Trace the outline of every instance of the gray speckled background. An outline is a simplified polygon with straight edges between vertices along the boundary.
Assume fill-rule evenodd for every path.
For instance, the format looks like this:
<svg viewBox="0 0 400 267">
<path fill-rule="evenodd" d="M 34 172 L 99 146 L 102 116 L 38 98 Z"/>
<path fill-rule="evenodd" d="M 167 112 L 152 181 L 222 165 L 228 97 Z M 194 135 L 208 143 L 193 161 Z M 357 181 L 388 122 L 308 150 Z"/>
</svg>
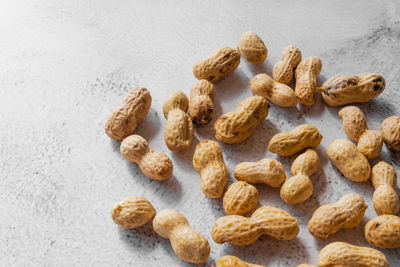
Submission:
<svg viewBox="0 0 400 267">
<path fill-rule="evenodd" d="M 200 190 L 199 177 L 192 167 L 191 159 L 196 143 L 206 138 L 212 138 L 212 124 L 195 130 L 196 140 L 189 150 L 178 154 L 169 153 L 164 143 L 162 131 L 165 121 L 161 109 L 164 99 L 171 91 L 179 89 L 188 93 L 195 80 L 191 72 L 192 65 L 216 48 L 226 45 L 234 47 L 243 31 L 254 30 L 264 39 L 269 51 L 267 61 L 258 67 L 243 61 L 235 72 L 216 85 L 215 118 L 232 109 L 243 97 L 251 95 L 247 82 L 256 74 L 263 72 L 271 73 L 272 65 L 280 59 L 282 49 L 287 45 L 297 45 L 305 57 L 315 55 L 321 58 L 323 65 L 320 82 L 336 74 L 357 74 L 363 72 L 378 72 L 386 78 L 387 86 L 382 95 L 370 103 L 359 105 L 366 114 L 370 128 L 378 129 L 382 120 L 389 115 L 400 114 L 400 5 L 398 1 L 218 1 L 105 1 L 3 1 L 0 11 L 0 135 L 1 139 L 0 160 L 0 266 L 189 266 L 174 255 L 168 240 L 158 237 L 149 225 L 134 231 L 119 229 L 108 214 L 115 203 L 128 195 L 142 195 L 148 198 L 158 210 L 173 208 L 183 213 L 193 227 L 209 239 L 212 251 L 206 266 L 212 266 L 220 256 L 230 253 L 251 262 L 272 266 L 293 266 L 305 262 L 316 264 L 318 252 L 324 245 L 337 240 L 350 242 L 357 245 L 368 245 L 363 236 L 363 225 L 375 215 L 371 202 L 373 190 L 371 182 L 359 184 L 348 181 L 328 162 L 324 150 L 332 140 L 345 137 L 336 109 L 327 107 L 318 94 L 315 106 L 286 109 L 272 106 L 266 120 L 246 142 L 236 145 L 223 145 L 224 156 L 230 173 L 229 183 L 233 183 L 232 169 L 239 162 L 277 156 L 265 150 L 270 137 L 280 131 L 286 131 L 302 123 L 311 123 L 319 128 L 324 137 L 317 151 L 321 159 L 321 166 L 313 177 L 314 191 L 312 198 L 297 206 L 286 205 L 279 197 L 279 191 L 259 184 L 260 204 L 277 206 L 286 210 L 296 217 L 301 225 L 298 237 L 290 241 L 275 241 L 266 237 L 247 247 L 214 244 L 210 235 L 213 222 L 224 214 L 221 201 L 206 198 Z M 103 126 L 110 112 L 118 106 L 128 89 L 136 86 L 147 87 L 152 94 L 153 102 L 150 113 L 135 132 L 147 138 L 152 148 L 168 153 L 174 163 L 174 177 L 168 181 L 158 183 L 143 176 L 136 165 L 125 161 L 119 153 L 119 143 L 112 141 L 105 135 Z M 308 233 L 306 224 L 312 213 L 319 205 L 335 201 L 348 192 L 357 192 L 363 195 L 369 206 L 362 224 L 353 229 L 342 230 L 326 241 L 317 240 Z M 379 158 L 392 163 L 400 175 L 400 155 L 392 154 L 385 148 Z M 383 250 L 392 266 L 400 266 L 400 249 Z M 288 174 L 293 158 L 277 158 L 284 163 Z"/>
</svg>

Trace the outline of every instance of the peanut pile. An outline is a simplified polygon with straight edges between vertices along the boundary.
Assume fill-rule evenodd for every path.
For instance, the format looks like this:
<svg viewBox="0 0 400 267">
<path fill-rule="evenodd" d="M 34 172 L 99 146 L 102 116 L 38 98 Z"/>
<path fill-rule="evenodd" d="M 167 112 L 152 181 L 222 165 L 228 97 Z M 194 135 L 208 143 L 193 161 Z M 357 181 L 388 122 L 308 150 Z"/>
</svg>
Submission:
<svg viewBox="0 0 400 267">
<path fill-rule="evenodd" d="M 223 198 L 223 208 L 227 215 L 216 219 L 210 236 L 218 245 L 226 242 L 235 246 L 248 246 L 264 235 L 277 240 L 292 240 L 300 233 L 297 219 L 284 210 L 270 206 L 261 206 L 250 215 L 258 204 L 259 192 L 253 184 L 262 183 L 280 190 L 281 199 L 289 205 L 300 204 L 311 197 L 313 190 L 311 178 L 319 166 L 320 157 L 314 149 L 318 147 L 323 137 L 314 125 L 302 124 L 287 132 L 278 133 L 271 138 L 267 147 L 269 151 L 283 157 L 297 155 L 291 166 L 291 177 L 287 178 L 284 167 L 278 160 L 265 158 L 254 162 L 240 162 L 234 169 L 234 176 L 238 181 L 227 187 L 228 173 L 221 145 L 214 140 L 203 140 L 196 146 L 193 158 L 193 169 L 199 173 L 201 191 L 209 198 Z M 317 87 L 317 78 L 322 68 L 321 58 L 313 56 L 302 59 L 301 50 L 294 46 L 284 48 L 281 60 L 274 65 L 272 77 L 264 73 L 256 75 L 249 83 L 253 96 L 244 98 L 235 109 L 219 117 L 214 124 L 215 139 L 226 144 L 236 144 L 245 141 L 267 117 L 271 103 L 283 107 L 292 107 L 298 104 L 310 106 L 315 103 L 315 94 L 320 92 L 327 105 L 332 106 L 369 102 L 385 90 L 385 80 L 381 75 L 366 73 L 355 76 L 337 75 L 324 82 L 321 87 Z M 390 164 L 382 161 L 371 167 L 369 160 L 379 157 L 384 142 L 390 150 L 400 151 L 400 116 L 391 116 L 383 121 L 380 131 L 369 129 L 363 111 L 356 106 L 345 106 L 339 112 L 338 117 L 342 119 L 344 132 L 349 139 L 334 139 L 325 151 L 331 162 L 345 177 L 354 182 L 366 182 L 371 178 L 374 189 L 373 207 L 378 215 L 365 224 L 365 239 L 373 246 L 383 249 L 400 247 L 400 236 L 399 197 L 396 192 L 397 174 Z M 192 144 L 195 128 L 210 123 L 214 114 L 214 83 L 229 75 L 239 66 L 241 57 L 252 64 L 262 64 L 268 56 L 268 50 L 263 40 L 255 32 L 246 32 L 241 37 L 236 48 L 222 47 L 194 65 L 193 74 L 198 80 L 191 89 L 190 100 L 184 92 L 176 91 L 170 94 L 164 102 L 163 113 L 166 119 L 164 127 L 164 138 L 166 146 L 173 152 L 186 151 Z M 174 210 L 157 211 L 147 199 L 141 196 L 130 196 L 117 204 L 111 212 L 112 218 L 118 226 L 128 229 L 138 228 L 152 221 L 154 231 L 163 238 L 169 239 L 174 252 L 181 260 L 192 263 L 204 263 L 210 255 L 210 244 L 203 235 L 192 228 L 184 215 Z M 121 106 L 112 113 L 105 126 L 105 131 L 110 138 L 121 141 L 120 152 L 125 159 L 137 164 L 145 176 L 155 180 L 165 180 L 171 178 L 173 171 L 173 163 L 167 155 L 150 148 L 145 138 L 134 133 L 139 123 L 144 120 L 150 108 L 152 99 L 148 90 L 144 88 L 137 88 L 128 92 Z M 325 203 L 315 210 L 308 222 L 309 233 L 319 239 L 325 239 L 344 228 L 354 228 L 362 222 L 367 206 L 362 195 L 351 193 L 343 196 L 333 203 Z M 383 253 L 373 248 L 357 246 L 342 242 L 333 242 L 322 248 L 319 255 L 317 266 L 390 266 Z M 226 255 L 217 261 L 216 266 L 263 266 L 246 262 L 232 255 Z M 295 89 L 288 86 L 295 78 Z M 300 262 L 298 266 L 314 266 Z"/>
</svg>

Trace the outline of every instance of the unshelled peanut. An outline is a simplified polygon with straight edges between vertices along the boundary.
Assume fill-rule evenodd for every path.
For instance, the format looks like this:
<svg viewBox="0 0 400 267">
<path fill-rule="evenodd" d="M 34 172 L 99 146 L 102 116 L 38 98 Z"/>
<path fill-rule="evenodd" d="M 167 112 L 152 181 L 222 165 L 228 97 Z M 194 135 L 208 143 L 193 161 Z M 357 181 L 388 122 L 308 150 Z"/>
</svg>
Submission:
<svg viewBox="0 0 400 267">
<path fill-rule="evenodd" d="M 230 215 L 219 218 L 215 223 L 212 230 L 212 238 L 216 243 L 221 244 L 226 242 L 232 245 L 241 246 L 245 246 L 254 243 L 260 236 L 265 235 L 278 240 L 290 240 L 296 237 L 299 231 L 299 226 L 297 220 L 284 210 L 269 206 L 262 206 L 255 211 L 250 218 L 237 215 Z"/>
<path fill-rule="evenodd" d="M 293 78 L 293 74 L 294 70 L 301 61 L 302 59 L 301 51 L 296 47 L 294 46 L 287 46 L 283 51 L 281 60 L 277 62 L 274 66 L 272 71 L 274 80 L 280 83 L 287 84 L 289 84 Z"/>
<path fill-rule="evenodd" d="M 214 198 L 218 198 L 222 197 L 224 190 L 226 184 L 228 179 L 228 172 L 224 160 L 221 147 L 214 141 L 208 140 L 204 140 L 197 145 L 193 157 L 193 165 L 195 169 L 200 175 L 200 180 L 201 188 L 203 192 L 207 197 Z"/>
<path fill-rule="evenodd" d="M 393 215 L 380 215 L 370 220 L 365 226 L 365 237 L 368 242 L 372 245 L 376 247 L 383 248 L 396 248 L 400 247 L 400 217 Z"/>
<path fill-rule="evenodd" d="M 126 229 L 133 229 L 142 226 L 147 223 L 153 218 L 156 212 L 154 208 L 150 202 L 144 197 L 133 196 L 126 198 L 115 205 L 111 212 L 112 218 L 117 225 Z"/>
<path fill-rule="evenodd" d="M 347 194 L 334 203 L 324 205 L 315 210 L 311 218 L 308 222 L 308 231 L 314 236 L 318 238 L 325 239 L 340 230 L 346 228 L 355 228 L 362 220 L 367 206 L 361 195 L 354 193 Z"/>
<path fill-rule="evenodd" d="M 105 131 L 108 136 L 113 139 L 119 141 L 132 134 L 135 130 L 140 122 L 144 120 L 150 109 L 151 104 L 152 100 L 151 96 L 149 92 L 146 88 L 135 88 L 137 89 L 130 90 L 125 97 L 121 106 L 110 115 L 105 126 Z"/>
<path fill-rule="evenodd" d="M 215 138 L 224 143 L 231 144 L 239 143 L 247 139 L 254 132 L 255 128 L 259 125 L 264 121 L 268 114 L 269 109 L 269 105 L 267 101 L 263 97 L 257 96 L 252 96 L 244 99 L 237 105 L 236 109 L 223 115 L 219 118 L 217 120 L 214 125 L 215 134 Z"/>
<path fill-rule="evenodd" d="M 223 197 L 223 207 L 225 211 L 228 215 L 245 215 L 253 210 L 256 206 L 258 202 L 258 192 L 257 188 L 251 185 L 244 181 L 237 181 L 229 186 Z"/>
<path fill-rule="evenodd" d="M 231 255 L 227 255 L 222 257 L 217 261 L 216 266 L 217 267 L 264 267 L 266 266 L 256 264 L 252 264 L 244 261 L 237 257 Z"/>
<path fill-rule="evenodd" d="M 200 125 L 204 125 L 208 123 L 212 119 L 214 111 L 214 106 L 213 101 L 215 93 L 213 84 L 208 81 L 203 79 L 196 82 L 193 86 L 190 93 L 190 97 L 189 114 L 194 124 Z"/>
<path fill-rule="evenodd" d="M 263 41 L 256 33 L 249 31 L 243 34 L 240 39 L 238 44 L 237 49 L 242 56 L 248 61 L 255 64 L 259 64 L 263 63 L 267 56 L 268 51 Z"/>
<path fill-rule="evenodd" d="M 322 64 L 321 60 L 317 57 L 309 57 L 300 62 L 295 71 L 296 84 L 295 89 L 295 93 L 299 102 L 303 104 L 308 106 L 313 105 L 315 101 L 314 97 L 317 87 L 317 78 L 320 73 L 322 68 Z"/>
<path fill-rule="evenodd" d="M 287 132 L 283 132 L 275 135 L 271 138 L 268 149 L 273 153 L 275 153 L 281 156 L 291 156 L 300 151 L 306 148 L 316 148 L 320 143 L 322 139 L 322 135 L 321 135 L 316 127 L 308 124 L 303 124 Z"/>
<path fill-rule="evenodd" d="M 387 118 L 382 122 L 380 131 L 384 140 L 384 141 L 389 148 L 394 150 L 396 151 L 400 151 L 400 117 L 398 116 L 392 116 Z"/>
<path fill-rule="evenodd" d="M 198 232 L 191 228 L 186 218 L 180 213 L 174 210 L 163 210 L 156 215 L 153 221 L 153 227 L 155 232 L 162 237 L 170 240 L 173 250 L 178 257 L 184 261 L 192 263 L 201 263 L 206 261 L 210 253 L 210 247 L 206 238 Z"/>
<path fill-rule="evenodd" d="M 138 135 L 131 135 L 124 139 L 121 144 L 120 149 L 121 155 L 127 160 L 131 162 L 137 163 L 143 174 L 152 179 L 157 180 L 164 180 L 169 179 L 172 175 L 173 170 L 173 166 L 172 162 L 168 156 L 163 153 L 150 149 L 148 144 L 146 140 L 142 137 Z"/>
</svg>

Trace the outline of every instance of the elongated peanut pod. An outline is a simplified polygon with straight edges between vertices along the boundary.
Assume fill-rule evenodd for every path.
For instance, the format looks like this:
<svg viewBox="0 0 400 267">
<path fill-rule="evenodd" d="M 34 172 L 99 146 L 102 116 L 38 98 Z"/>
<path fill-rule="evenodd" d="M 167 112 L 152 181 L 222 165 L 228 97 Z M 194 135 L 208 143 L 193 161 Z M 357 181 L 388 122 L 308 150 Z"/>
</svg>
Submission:
<svg viewBox="0 0 400 267">
<path fill-rule="evenodd" d="M 189 115 L 192 120 L 194 124 L 201 125 L 205 125 L 212 119 L 214 111 L 214 106 L 213 101 L 215 92 L 213 84 L 206 80 L 198 80 L 193 86 L 191 90 L 190 97 Z"/>
<path fill-rule="evenodd" d="M 293 78 L 293 74 L 294 70 L 301 61 L 302 59 L 301 51 L 296 47 L 294 46 L 287 46 L 283 51 L 282 55 L 282 59 L 275 64 L 273 68 L 273 76 L 274 80 L 280 83 L 287 84 L 289 84 Z"/>
<path fill-rule="evenodd" d="M 237 257 L 231 255 L 227 255 L 222 257 L 217 261 L 216 267 L 266 267 L 262 265 L 260 265 L 248 263 L 244 261 Z"/>
<path fill-rule="evenodd" d="M 320 73 L 322 68 L 322 64 L 321 60 L 317 57 L 309 57 L 300 62 L 295 71 L 296 83 L 295 89 L 295 93 L 299 102 L 305 105 L 313 105 L 315 101 L 314 97 L 317 87 L 317 78 Z"/>
</svg>

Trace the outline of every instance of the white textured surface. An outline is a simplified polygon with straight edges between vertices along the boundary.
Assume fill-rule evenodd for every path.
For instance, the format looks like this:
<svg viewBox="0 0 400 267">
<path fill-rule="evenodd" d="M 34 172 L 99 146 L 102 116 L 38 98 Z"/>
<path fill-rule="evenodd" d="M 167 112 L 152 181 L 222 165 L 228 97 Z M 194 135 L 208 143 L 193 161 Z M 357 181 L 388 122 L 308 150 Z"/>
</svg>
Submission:
<svg viewBox="0 0 400 267">
<path fill-rule="evenodd" d="M 319 127 L 324 137 L 321 145 L 317 150 L 321 158 L 321 166 L 313 177 L 314 195 L 306 202 L 296 206 L 286 205 L 279 197 L 279 190 L 259 185 L 260 203 L 281 207 L 297 217 L 301 225 L 299 237 L 290 241 L 277 241 L 264 237 L 252 245 L 244 248 L 215 244 L 209 235 L 214 221 L 224 214 L 221 201 L 206 198 L 200 190 L 199 178 L 192 166 L 191 160 L 196 142 L 212 137 L 212 124 L 195 130 L 196 141 L 188 151 L 178 154 L 167 151 L 162 133 L 165 120 L 160 109 L 167 94 L 178 89 L 188 93 L 195 80 L 191 72 L 192 65 L 216 48 L 227 45 L 235 47 L 242 32 L 249 30 L 257 32 L 265 41 L 269 51 L 267 61 L 259 67 L 243 61 L 234 73 L 216 85 L 216 117 L 232 109 L 242 98 L 251 94 L 247 82 L 258 72 L 270 73 L 273 65 L 280 57 L 284 46 L 293 44 L 300 48 L 304 57 L 315 55 L 321 58 L 323 65 L 320 82 L 335 74 L 381 73 L 386 79 L 387 86 L 383 94 L 371 103 L 359 105 L 366 114 L 369 126 L 377 130 L 382 120 L 389 115 L 400 114 L 400 4 L 396 1 L 182 1 L 41 1 L 2 1 L 0 12 L 0 135 L 1 139 L 0 160 L 0 266 L 187 266 L 174 255 L 168 240 L 156 236 L 150 225 L 135 231 L 119 229 L 108 214 L 115 203 L 128 195 L 142 195 L 149 199 L 159 211 L 165 208 L 173 208 L 183 213 L 193 227 L 209 239 L 212 250 L 207 266 L 215 264 L 217 259 L 226 254 L 234 254 L 248 261 L 269 266 L 293 266 L 306 262 L 316 264 L 318 252 L 325 244 L 338 240 L 368 246 L 363 236 L 365 222 L 376 215 L 371 204 L 373 189 L 371 182 L 359 184 L 347 181 L 328 161 L 324 150 L 332 140 L 345 137 L 337 114 L 338 108 L 327 108 L 319 95 L 314 106 L 285 109 L 272 106 L 267 119 L 246 142 L 238 145 L 223 145 L 224 155 L 230 174 L 229 183 L 233 182 L 232 171 L 237 162 L 258 160 L 263 157 L 277 158 L 266 149 L 270 137 L 280 131 L 286 131 L 302 123 L 311 123 Z M 153 102 L 149 115 L 136 131 L 150 141 L 151 147 L 167 153 L 174 161 L 174 178 L 165 182 L 153 181 L 143 176 L 136 165 L 126 162 L 119 153 L 119 143 L 110 140 L 104 133 L 103 125 L 110 112 L 118 106 L 128 89 L 136 86 L 147 87 L 152 94 Z M 316 240 L 308 233 L 306 224 L 312 213 L 319 205 L 338 200 L 342 194 L 354 191 L 363 194 L 369 206 L 363 223 L 354 229 L 343 230 L 325 241 Z M 384 149 L 380 158 L 392 163 L 400 175 L 400 157 Z M 392 266 L 400 266 L 400 249 L 384 250 Z M 293 158 L 278 158 L 284 163 L 288 174 Z"/>
</svg>

